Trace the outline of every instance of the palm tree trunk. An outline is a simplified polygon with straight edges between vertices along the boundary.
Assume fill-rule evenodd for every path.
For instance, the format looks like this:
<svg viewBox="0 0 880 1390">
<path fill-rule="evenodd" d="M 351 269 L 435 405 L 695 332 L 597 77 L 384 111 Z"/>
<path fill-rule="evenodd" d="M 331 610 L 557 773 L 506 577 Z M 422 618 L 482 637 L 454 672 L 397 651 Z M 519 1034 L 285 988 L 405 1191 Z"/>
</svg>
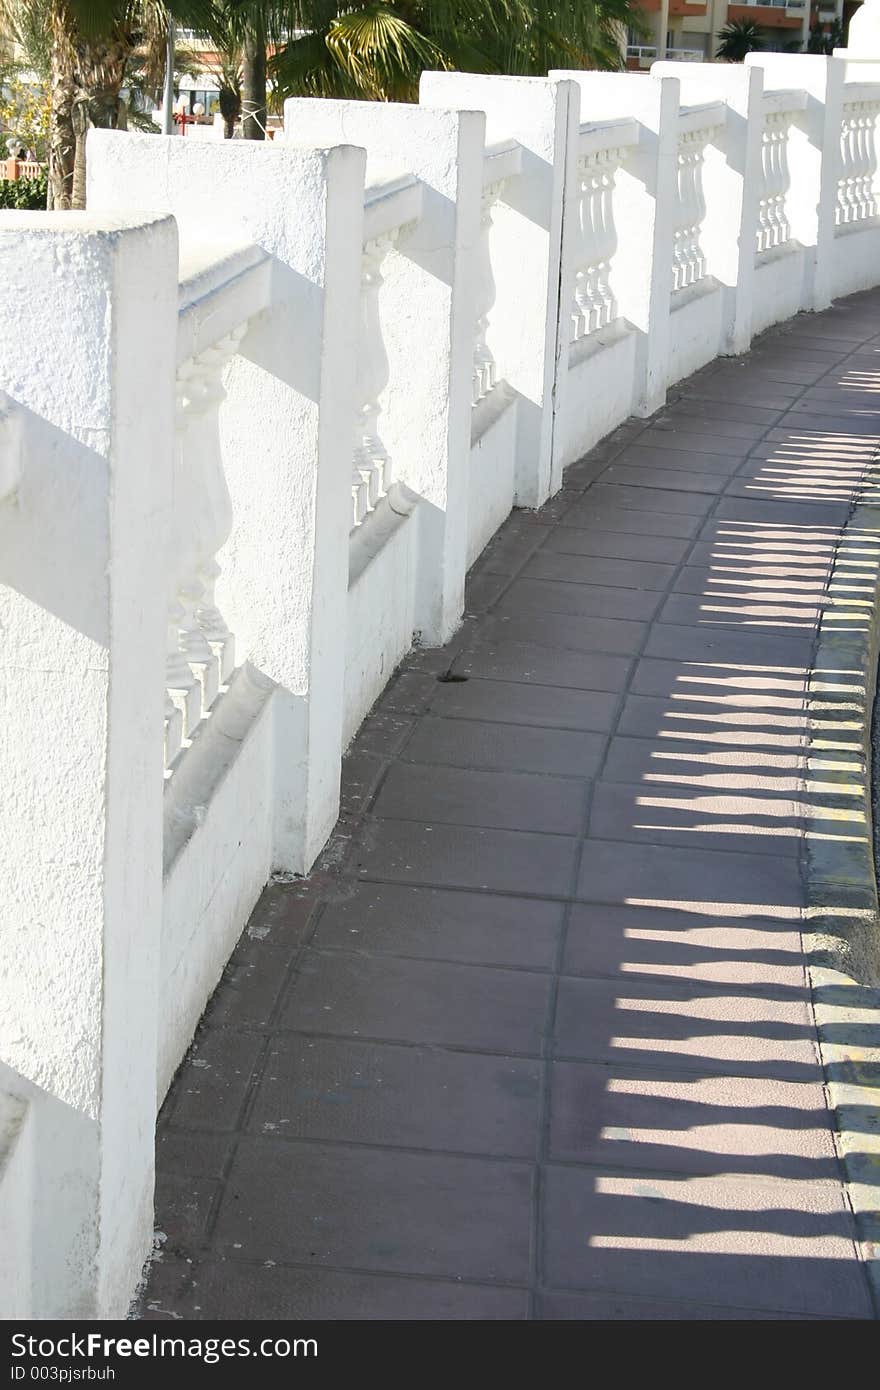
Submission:
<svg viewBox="0 0 880 1390">
<path fill-rule="evenodd" d="M 249 34 L 244 44 L 242 98 L 242 136 L 247 139 L 264 140 L 267 112 L 267 72 L 265 27 L 262 16 L 258 14 L 255 20 L 253 31 Z"/>
<path fill-rule="evenodd" d="M 53 25 L 50 63 L 51 112 L 49 138 L 49 178 L 48 207 L 57 210 L 69 210 L 72 205 L 76 140 L 73 124 L 74 89 L 73 52 L 68 35 L 60 21 Z"/>
<path fill-rule="evenodd" d="M 73 103 L 73 128 L 75 136 L 75 154 L 72 178 L 72 192 L 69 206 L 75 210 L 83 210 L 86 206 L 86 137 L 90 126 L 87 101 L 81 96 Z"/>
</svg>

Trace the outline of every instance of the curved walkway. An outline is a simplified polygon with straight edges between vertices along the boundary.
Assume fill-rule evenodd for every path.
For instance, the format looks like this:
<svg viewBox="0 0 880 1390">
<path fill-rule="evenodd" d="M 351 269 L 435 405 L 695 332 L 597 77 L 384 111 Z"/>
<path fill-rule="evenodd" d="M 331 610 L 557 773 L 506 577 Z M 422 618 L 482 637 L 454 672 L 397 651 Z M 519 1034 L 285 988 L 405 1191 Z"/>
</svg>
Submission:
<svg viewBox="0 0 880 1390">
<path fill-rule="evenodd" d="M 269 886 L 249 925 L 160 1118 L 157 1224 L 166 1237 L 145 1297 L 144 1317 L 599 1318 L 871 1317 L 871 1300 L 830 1127 L 802 947 L 805 820 L 848 821 L 834 794 L 858 758 L 859 730 L 839 724 L 826 771 L 805 805 L 806 688 L 832 561 L 858 485 L 880 439 L 880 291 L 775 329 L 744 359 L 718 361 L 675 390 L 659 416 L 627 424 L 567 473 L 565 489 L 538 514 L 514 514 L 471 574 L 465 625 L 446 651 L 417 651 L 394 679 L 345 760 L 343 820 L 309 880 Z M 864 537 L 841 600 L 865 611 L 876 582 L 875 539 Z"/>
</svg>

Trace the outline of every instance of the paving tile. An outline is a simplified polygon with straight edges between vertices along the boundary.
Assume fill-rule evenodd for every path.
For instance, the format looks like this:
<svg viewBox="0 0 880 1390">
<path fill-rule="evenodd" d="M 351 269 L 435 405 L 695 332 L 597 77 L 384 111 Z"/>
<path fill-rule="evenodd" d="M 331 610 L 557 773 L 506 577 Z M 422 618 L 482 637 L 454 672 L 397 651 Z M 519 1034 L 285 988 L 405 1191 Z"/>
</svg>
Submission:
<svg viewBox="0 0 880 1390">
<path fill-rule="evenodd" d="M 673 397 L 668 412 L 676 417 L 684 415 L 702 420 L 710 421 L 713 426 L 716 421 L 730 421 L 759 429 L 773 424 L 788 407 L 787 401 L 776 407 L 761 407 L 747 400 L 726 401 L 723 392 L 715 399 L 692 394 L 685 389 L 677 397 Z"/>
<path fill-rule="evenodd" d="M 315 892 L 306 882 L 270 881 L 264 889 L 246 925 L 238 946 L 244 948 L 248 940 L 262 941 L 266 946 L 283 947 L 293 955 L 310 933 L 317 902 Z"/>
<path fill-rule="evenodd" d="M 531 559 L 523 572 L 521 583 L 528 579 L 550 580 L 576 585 L 618 586 L 627 589 L 661 592 L 665 590 L 676 573 L 675 565 L 632 560 L 554 553 L 545 547 Z"/>
<path fill-rule="evenodd" d="M 686 661 L 734 664 L 791 671 L 804 670 L 809 666 L 812 648 L 811 636 L 783 636 L 762 632 L 722 630 L 709 628 L 701 629 L 667 622 L 653 626 L 643 650 L 646 656 Z"/>
<path fill-rule="evenodd" d="M 488 616 L 483 625 L 479 646 L 504 642 L 549 647 L 578 652 L 599 652 L 614 655 L 630 655 L 637 651 L 644 641 L 648 629 L 645 623 L 620 619 L 580 617 L 548 612 L 505 612 Z"/>
<path fill-rule="evenodd" d="M 805 980 L 803 955 L 796 923 L 733 915 L 711 916 L 670 906 L 649 906 L 601 904 L 573 904 L 568 919 L 562 968 L 564 974 L 594 977 L 648 977 L 659 981 L 709 984 L 752 989 L 770 988 L 789 992 L 802 989 Z"/>
<path fill-rule="evenodd" d="M 520 517 L 514 517 L 490 542 L 481 556 L 481 568 L 484 573 L 508 575 L 515 573 L 544 540 L 545 528 L 524 523 Z"/>
<path fill-rule="evenodd" d="M 218 1180 L 222 1178 L 232 1148 L 233 1138 L 231 1134 L 204 1133 L 183 1129 L 177 1130 L 169 1128 L 163 1112 L 157 1132 L 155 1160 L 157 1171 L 181 1178 L 205 1178 Z"/>
<path fill-rule="evenodd" d="M 824 471 L 818 479 L 804 477 L 802 473 L 787 472 L 762 466 L 754 476 L 740 475 L 731 481 L 725 492 L 727 498 L 741 497 L 747 500 L 765 497 L 775 502 L 795 502 L 826 507 L 849 504 L 859 480 L 855 477 L 836 482 Z"/>
<path fill-rule="evenodd" d="M 650 428 L 636 440 L 619 456 L 622 461 L 635 461 L 642 450 L 660 461 L 671 452 L 675 454 L 676 462 L 665 465 L 678 468 L 692 467 L 700 471 L 724 470 L 724 463 L 702 464 L 696 461 L 707 456 L 742 458 L 748 451 L 749 444 L 741 441 L 735 434 L 713 426 L 711 430 L 699 430 L 683 425 L 670 414 L 652 422 Z M 750 437 L 760 431 L 746 425 Z M 678 461 L 687 456 L 692 462 L 684 463 Z"/>
<path fill-rule="evenodd" d="M 606 532 L 621 532 L 633 537 L 684 539 L 695 537 L 700 529 L 700 517 L 663 511 L 637 510 L 616 504 L 604 496 L 600 499 L 598 486 L 594 486 L 586 496 L 584 502 L 570 510 L 560 524 L 560 529 L 592 530 L 598 537 L 592 544 L 601 544 L 599 537 Z M 640 558 L 666 558 L 655 551 L 642 547 Z M 558 533 L 551 532 L 550 545 L 553 549 Z M 588 553 L 606 553 L 592 550 Z"/>
<path fill-rule="evenodd" d="M 719 916 L 744 908 L 749 914 L 793 919 L 804 903 L 800 883 L 790 862 L 777 861 L 773 856 L 668 847 L 643 846 L 636 854 L 627 843 L 589 841 L 584 845 L 576 897 L 590 902 L 647 904 L 713 912 Z"/>
<path fill-rule="evenodd" d="M 853 438 L 880 441 L 880 416 L 875 413 L 860 414 L 857 410 L 834 415 L 828 407 L 835 403 L 809 399 L 794 403 L 792 411 L 783 416 L 779 423 L 779 428 L 799 434 L 805 430 L 821 432 L 845 439 Z"/>
<path fill-rule="evenodd" d="M 309 1322 L 359 1320 L 520 1320 L 528 1317 L 528 1291 L 447 1280 L 431 1280 L 315 1268 L 304 1269 L 216 1258 L 200 1262 L 194 1271 L 186 1266 L 185 1288 L 170 1295 L 175 1316 L 190 1320 Z M 169 1297 L 162 1288 L 163 1298 L 151 1299 L 142 1315 L 145 1319 L 158 1320 Z M 157 1271 L 155 1267 L 149 1291 L 152 1296 Z"/>
<path fill-rule="evenodd" d="M 176 1077 L 168 1101 L 168 1117 L 175 1126 L 201 1128 L 217 1131 L 233 1130 L 236 1126 L 263 1046 L 263 1038 L 258 1035 L 235 1030 L 206 1029 L 197 1039 Z"/>
<path fill-rule="evenodd" d="M 375 803 L 375 814 L 380 817 L 542 832 L 552 834 L 578 834 L 583 822 L 587 784 L 573 778 L 561 778 L 519 773 L 493 772 L 429 764 L 397 762 L 391 767 Z"/>
<path fill-rule="evenodd" d="M 583 489 L 565 485 L 538 509 L 525 508 L 517 512 L 517 519 L 526 524 L 531 523 L 545 529 L 559 521 L 573 505 L 581 499 Z"/>
<path fill-rule="evenodd" d="M 609 1291 L 598 1293 L 548 1291 L 539 1296 L 537 1317 L 543 1320 L 607 1321 L 724 1320 L 813 1320 L 819 1315 L 781 1313 L 775 1310 L 745 1309 L 721 1306 L 710 1303 L 682 1302 L 634 1297 Z"/>
<path fill-rule="evenodd" d="M 622 1174 L 598 1175 L 572 1168 L 553 1167 L 546 1173 L 544 1218 L 546 1246 L 545 1273 L 550 1284 L 595 1290 L 620 1289 L 636 1295 L 663 1298 L 674 1288 L 678 1298 L 700 1301 L 710 1289 L 714 1300 L 729 1306 L 848 1317 L 870 1317 L 865 1280 L 853 1251 L 850 1219 L 837 1192 L 824 1185 L 745 1182 L 738 1179 L 644 1177 Z"/>
<path fill-rule="evenodd" d="M 786 367 L 782 362 L 778 367 L 768 360 L 759 368 L 753 361 L 728 361 L 719 365 L 707 384 L 714 389 L 720 388 L 734 392 L 752 389 L 767 390 L 777 397 L 795 398 L 802 387 L 811 384 L 823 375 L 823 368 L 802 369 Z"/>
<path fill-rule="evenodd" d="M 807 566 L 763 564 L 759 555 L 752 554 L 746 559 L 738 560 L 714 554 L 709 565 L 689 564 L 678 572 L 673 587 L 675 592 L 707 597 L 719 594 L 727 597 L 738 596 L 743 599 L 772 603 L 813 604 L 824 596 L 829 566 L 820 563 Z"/>
<path fill-rule="evenodd" d="M 216 1198 L 221 1189 L 221 1183 L 204 1178 L 159 1172 L 156 1177 L 154 1204 L 156 1213 L 156 1235 L 171 1256 L 182 1249 L 200 1247 L 207 1239 L 208 1225 Z"/>
<path fill-rule="evenodd" d="M 688 398 L 692 401 L 703 400 L 709 407 L 721 401 L 732 409 L 742 407 L 745 419 L 757 419 L 759 410 L 765 416 L 782 414 L 790 408 L 791 402 L 797 392 L 780 391 L 776 383 L 768 382 L 762 386 L 747 382 L 734 386 L 728 382 L 715 382 L 710 379 L 688 390 Z"/>
<path fill-rule="evenodd" d="M 619 736 L 611 740 L 603 769 L 603 781 L 646 785 L 663 784 L 690 789 L 697 793 L 704 791 L 737 791 L 749 794 L 766 793 L 793 796 L 803 790 L 804 760 L 796 750 L 783 750 L 775 753 L 753 747 L 734 744 L 712 748 L 697 741 L 679 741 Z"/>
<path fill-rule="evenodd" d="M 819 1083 L 815 1036 L 806 989 L 787 992 L 782 999 L 774 997 L 778 990 L 749 994 L 730 986 L 725 992 L 712 986 L 642 980 L 631 977 L 614 980 L 566 977 L 559 981 L 555 1030 L 555 1051 L 558 1058 L 579 1059 L 618 1066 L 649 1065 L 675 1073 L 726 1073 L 753 1078 L 774 1078 Z"/>
<path fill-rule="evenodd" d="M 834 551 L 830 543 L 822 542 L 788 545 L 783 541 L 729 528 L 719 531 L 715 540 L 696 542 L 688 555 L 688 566 L 680 572 L 683 577 L 690 568 L 709 570 L 716 569 L 722 573 L 732 570 L 758 574 L 777 573 L 783 578 L 814 579 L 821 583 L 829 574 L 833 561 Z"/>
<path fill-rule="evenodd" d="M 318 948 L 332 948 L 483 964 L 506 965 L 549 970 L 554 961 L 562 914 L 561 904 L 479 893 L 408 887 L 400 885 L 359 883 L 327 905 L 318 924 L 314 940 Z"/>
<path fill-rule="evenodd" d="M 687 663 L 663 658 L 643 658 L 636 665 L 630 687 L 635 695 L 665 696 L 670 717 L 678 705 L 685 705 L 694 713 L 698 705 L 723 705 L 729 708 L 751 708 L 785 712 L 802 707 L 808 673 L 800 668 L 784 669 L 751 667 L 720 660 L 714 663 Z M 655 730 L 662 727 L 662 722 L 655 726 Z"/>
<path fill-rule="evenodd" d="M 880 415 L 860 415 L 854 412 L 843 415 L 834 416 L 827 412 L 817 417 L 801 409 L 798 401 L 795 408 L 772 429 L 767 431 L 765 442 L 781 446 L 785 451 L 804 458 L 817 457 L 824 461 L 852 457 L 870 460 L 873 446 L 880 442 Z M 806 402 L 814 407 L 816 402 Z"/>
<path fill-rule="evenodd" d="M 280 1028 L 338 1036 L 442 1045 L 503 1053 L 537 1055 L 543 1033 L 551 977 L 519 970 L 494 969 L 427 960 L 312 951 L 306 956 L 279 1020 Z"/>
<path fill-rule="evenodd" d="M 655 435 L 671 436 L 676 443 L 671 447 L 693 448 L 697 446 L 690 442 L 693 435 L 699 438 L 701 448 L 705 449 L 707 440 L 712 442 L 712 452 L 719 452 L 717 446 L 721 440 L 730 440 L 735 447 L 737 440 L 743 441 L 739 447 L 747 449 L 750 444 L 761 438 L 767 427 L 775 417 L 775 412 L 765 412 L 769 417 L 766 423 L 757 423 L 737 418 L 735 410 L 730 411 L 731 419 L 714 413 L 709 423 L 705 418 L 706 412 L 693 408 L 705 403 L 691 403 L 684 399 L 668 406 L 652 420 L 650 430 L 651 443 L 656 444 Z"/>
<path fill-rule="evenodd" d="M 564 837 L 438 824 L 426 825 L 408 821 L 376 821 L 367 831 L 356 855 L 356 871 L 361 877 L 442 887 L 446 886 L 562 897 L 569 892 L 577 841 Z"/>
<path fill-rule="evenodd" d="M 528 1279 L 531 1169 L 527 1164 L 381 1150 L 281 1143 L 257 1137 L 241 1140 L 217 1222 L 216 1242 L 219 1252 L 235 1257 L 294 1261 L 307 1265 L 345 1265 L 349 1268 L 516 1283 Z M 275 1199 L 278 1192 L 286 1194 L 282 1205 Z"/>
<path fill-rule="evenodd" d="M 538 1134 L 541 1063 L 423 1046 L 405 1047 L 321 1038 L 280 1037 L 270 1047 L 264 1078 L 256 1096 L 248 1127 L 254 1132 L 275 1134 L 287 1140 L 299 1138 L 529 1159 L 535 1154 Z"/>
<path fill-rule="evenodd" d="M 377 706 L 384 711 L 411 714 L 420 714 L 427 706 L 434 694 L 436 686 L 436 676 L 412 670 L 404 669 L 382 694 Z"/>
<path fill-rule="evenodd" d="M 283 985 L 287 970 L 295 954 L 257 939 L 245 937 L 235 949 L 207 1006 L 204 1020 L 212 1027 L 228 1024 L 251 1024 L 259 1026 L 268 1022 Z"/>
<path fill-rule="evenodd" d="M 654 614 L 661 600 L 652 592 L 640 590 L 634 587 L 604 586 L 593 583 L 573 583 L 522 577 L 514 581 L 494 611 L 499 617 L 516 616 L 523 614 L 557 614 L 641 621 L 649 620 Z"/>
<path fill-rule="evenodd" d="M 630 657 L 559 649 L 532 641 L 491 640 L 465 654 L 457 664 L 456 671 L 491 681 L 533 683 L 543 687 L 561 687 L 587 692 L 618 692 L 623 689 L 632 663 Z"/>
<path fill-rule="evenodd" d="M 805 823 L 801 803 L 775 791 L 753 792 L 688 788 L 657 783 L 648 787 L 642 784 L 601 783 L 594 788 L 590 821 L 590 837 L 662 846 L 674 845 L 701 850 L 743 851 L 798 859 Z"/>
<path fill-rule="evenodd" d="M 799 635 L 814 632 L 825 604 L 810 602 L 795 594 L 781 595 L 777 598 L 765 592 L 755 591 L 743 593 L 731 592 L 730 587 L 719 584 L 709 591 L 698 594 L 674 594 L 665 601 L 657 617 L 658 622 L 694 627 L 730 627 L 739 632 L 744 630 Z"/>
<path fill-rule="evenodd" d="M 502 771 L 554 774 L 585 778 L 595 776 L 607 741 L 603 734 L 548 729 L 485 721 L 427 717 L 421 721 L 403 756 L 409 761 Z"/>
<path fill-rule="evenodd" d="M 710 538 L 720 521 L 741 521 L 783 530 L 793 539 L 819 539 L 830 534 L 834 536 L 845 525 L 848 515 L 848 508 L 844 503 L 830 502 L 807 502 L 755 500 L 727 496 L 718 502 L 711 522 L 704 527 L 700 534 L 701 539 Z"/>
<path fill-rule="evenodd" d="M 744 1177 L 758 1179 L 778 1178 L 837 1184 L 838 1171 L 824 1091 L 818 1079 L 812 1083 L 730 1077 L 656 1075 L 649 1069 L 610 1068 L 591 1064 L 559 1062 L 552 1067 L 549 1157 L 553 1160 L 597 1165 L 603 1168 Z"/>
<path fill-rule="evenodd" d="M 542 550 L 529 563 L 538 563 L 540 556 L 549 559 L 550 554 L 580 555 L 673 566 L 680 562 L 688 552 L 690 542 L 686 537 L 692 534 L 693 527 L 687 526 L 682 534 L 686 538 L 678 538 L 661 533 L 653 536 L 648 533 L 647 523 L 643 521 L 629 535 L 620 528 L 603 530 L 605 523 L 617 518 L 623 520 L 622 513 L 611 514 L 609 509 L 603 509 L 601 517 L 589 517 L 584 524 L 589 529 L 578 529 L 569 525 L 561 526 L 550 533 Z"/>
<path fill-rule="evenodd" d="M 694 517 L 704 517 L 712 505 L 712 499 L 708 497 L 683 495 L 680 491 L 642 485 L 607 485 L 603 482 L 594 486 L 591 490 L 588 499 L 574 507 L 566 514 L 575 525 L 580 524 L 585 513 L 593 504 L 598 508 L 604 507 Z"/>
<path fill-rule="evenodd" d="M 657 489 L 667 489 L 676 493 L 705 495 L 710 498 L 721 493 L 730 474 L 672 468 L 676 456 L 668 456 L 670 466 L 664 467 L 655 465 L 649 468 L 614 462 L 603 476 L 603 486 L 620 485 L 634 488 Z M 668 508 L 669 504 L 667 499 L 664 504 Z"/>
<path fill-rule="evenodd" d="M 414 718 L 384 711 L 380 711 L 369 716 L 360 727 L 357 737 L 357 753 L 371 754 L 383 757 L 391 757 L 398 753 L 405 743 L 414 726 Z"/>
<path fill-rule="evenodd" d="M 167 1250 L 160 1245 L 154 1252 L 148 1266 L 148 1283 L 134 1303 L 130 1317 L 140 1321 L 177 1321 L 187 1317 L 200 1315 L 190 1313 L 193 1276 L 196 1261 L 192 1255 L 185 1255 Z"/>
<path fill-rule="evenodd" d="M 607 450 L 603 450 L 601 446 L 593 453 L 567 467 L 564 474 L 564 480 L 566 488 L 585 490 L 601 475 L 611 458 L 619 452 L 621 445 L 615 445 Z"/>
<path fill-rule="evenodd" d="M 687 445 L 687 436 L 682 436 L 678 447 L 653 447 L 655 438 L 661 443 L 670 439 L 670 431 L 657 426 L 615 459 L 614 468 L 637 469 L 653 481 L 649 485 L 664 486 L 655 470 L 711 476 L 719 480 L 733 476 L 741 466 L 753 441 L 722 439 L 723 443 L 743 446 L 739 450 L 709 454 L 690 451 Z M 614 481 L 614 473 L 610 468 L 602 480 L 608 482 Z M 716 481 L 711 487 L 697 490 L 715 491 L 724 484 Z"/>
<path fill-rule="evenodd" d="M 614 691 L 576 690 L 549 685 L 535 685 L 502 680 L 485 680 L 470 678 L 467 682 L 438 684 L 432 703 L 432 711 L 439 716 L 485 722 L 494 721 L 520 726 L 537 726 L 542 732 L 558 728 L 603 732 L 611 728 L 616 715 L 618 698 Z M 621 681 L 629 663 L 621 663 Z"/>
<path fill-rule="evenodd" d="M 679 694 L 678 698 L 632 695 L 625 701 L 619 724 L 620 735 L 651 739 L 665 746 L 666 740 L 748 747 L 759 754 L 805 749 L 807 740 L 806 720 L 804 714 L 774 708 L 774 703 L 759 696 L 742 698 L 739 702 L 729 691 L 713 692 L 710 682 L 703 685 L 704 695 L 695 698 L 690 692 Z"/>
<path fill-rule="evenodd" d="M 384 758 L 355 749 L 344 756 L 342 762 L 340 784 L 340 805 L 342 813 L 353 816 L 359 816 L 365 811 L 388 764 Z"/>
<path fill-rule="evenodd" d="M 471 614 L 482 614 L 494 604 L 504 591 L 509 581 L 508 575 L 481 572 L 470 576 L 466 584 L 465 595 L 465 612 Z"/>
</svg>

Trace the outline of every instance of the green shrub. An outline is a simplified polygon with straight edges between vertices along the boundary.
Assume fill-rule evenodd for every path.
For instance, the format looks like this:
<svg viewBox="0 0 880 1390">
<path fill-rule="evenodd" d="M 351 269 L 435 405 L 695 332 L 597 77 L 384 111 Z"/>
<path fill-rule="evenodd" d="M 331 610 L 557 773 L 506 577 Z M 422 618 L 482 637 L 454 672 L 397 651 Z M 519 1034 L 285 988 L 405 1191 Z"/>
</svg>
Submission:
<svg viewBox="0 0 880 1390">
<path fill-rule="evenodd" d="M 47 173 L 43 172 L 36 177 L 13 180 L 0 180 L 0 209 L 45 210 L 47 198 Z"/>
</svg>

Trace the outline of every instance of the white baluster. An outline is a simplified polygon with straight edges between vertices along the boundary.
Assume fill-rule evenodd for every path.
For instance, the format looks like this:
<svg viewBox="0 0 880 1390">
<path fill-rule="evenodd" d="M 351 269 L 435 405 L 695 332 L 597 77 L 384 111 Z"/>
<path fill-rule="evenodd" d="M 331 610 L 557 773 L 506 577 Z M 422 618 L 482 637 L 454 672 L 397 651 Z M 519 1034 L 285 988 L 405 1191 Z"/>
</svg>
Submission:
<svg viewBox="0 0 880 1390">
<path fill-rule="evenodd" d="M 233 522 L 232 504 L 227 485 L 219 445 L 219 435 L 215 429 L 212 442 L 217 446 L 204 454 L 204 505 L 200 513 L 198 565 L 202 594 L 195 613 L 198 626 L 216 660 L 220 683 L 227 683 L 234 667 L 234 639 L 216 604 L 215 590 L 220 571 L 217 555 L 229 537 Z M 214 377 L 214 404 L 217 409 L 225 396 L 221 378 L 225 368 L 238 351 L 248 325 L 242 324 L 203 355 L 209 361 Z"/>
<path fill-rule="evenodd" d="M 838 181 L 835 221 L 838 228 L 860 223 L 877 216 L 876 182 L 877 170 L 876 125 L 880 104 L 873 102 L 853 102 L 845 106 L 841 126 L 841 153 L 842 175 Z"/>
<path fill-rule="evenodd" d="M 497 370 L 495 361 L 487 342 L 489 319 L 495 300 L 495 284 L 492 269 L 490 240 L 494 206 L 503 192 L 504 180 L 486 187 L 482 195 L 480 240 L 478 249 L 476 285 L 477 309 L 473 363 L 473 386 L 472 401 L 474 405 L 490 393 L 497 381 Z"/>
<path fill-rule="evenodd" d="M 679 206 L 674 235 L 673 252 L 673 291 L 694 285 L 706 275 L 706 266 L 700 236 L 706 210 L 703 188 L 702 169 L 706 146 L 712 135 L 711 129 L 698 132 L 689 132 L 680 137 L 678 152 L 678 174 Z"/>
<path fill-rule="evenodd" d="M 216 556 L 231 531 L 232 511 L 223 471 L 219 437 L 218 410 L 225 394 L 221 378 L 226 366 L 237 351 L 247 325 L 243 325 L 223 339 L 180 365 L 177 375 L 177 433 L 174 478 L 174 522 L 169 566 L 170 584 L 166 685 L 171 707 L 180 712 L 180 728 L 166 705 L 166 760 L 170 762 L 216 699 L 221 683 L 227 680 L 235 663 L 233 639 L 215 603 L 215 584 L 220 571 Z"/>
<path fill-rule="evenodd" d="M 614 220 L 614 194 L 616 174 L 622 160 L 622 150 L 615 149 L 602 152 L 601 199 L 601 212 L 602 234 L 598 267 L 598 292 L 601 302 L 601 327 L 608 326 L 617 316 L 617 308 L 610 281 L 612 263 L 617 244 Z"/>
<path fill-rule="evenodd" d="M 382 283 L 382 262 L 399 235 L 397 229 L 365 244 L 363 249 L 356 387 L 356 435 L 352 468 L 352 527 L 359 525 L 389 488 L 388 456 L 379 434 L 378 418 L 381 413 L 381 395 L 388 381 L 389 367 L 383 339 L 379 295 Z"/>
<path fill-rule="evenodd" d="M 623 151 L 616 149 L 598 152 L 582 157 L 578 166 L 579 173 L 578 224 L 579 237 L 578 258 L 571 315 L 572 326 L 571 341 L 576 341 L 613 321 L 616 316 L 616 305 L 610 285 L 611 264 L 616 245 L 613 198 L 616 172 L 622 161 Z"/>
</svg>

